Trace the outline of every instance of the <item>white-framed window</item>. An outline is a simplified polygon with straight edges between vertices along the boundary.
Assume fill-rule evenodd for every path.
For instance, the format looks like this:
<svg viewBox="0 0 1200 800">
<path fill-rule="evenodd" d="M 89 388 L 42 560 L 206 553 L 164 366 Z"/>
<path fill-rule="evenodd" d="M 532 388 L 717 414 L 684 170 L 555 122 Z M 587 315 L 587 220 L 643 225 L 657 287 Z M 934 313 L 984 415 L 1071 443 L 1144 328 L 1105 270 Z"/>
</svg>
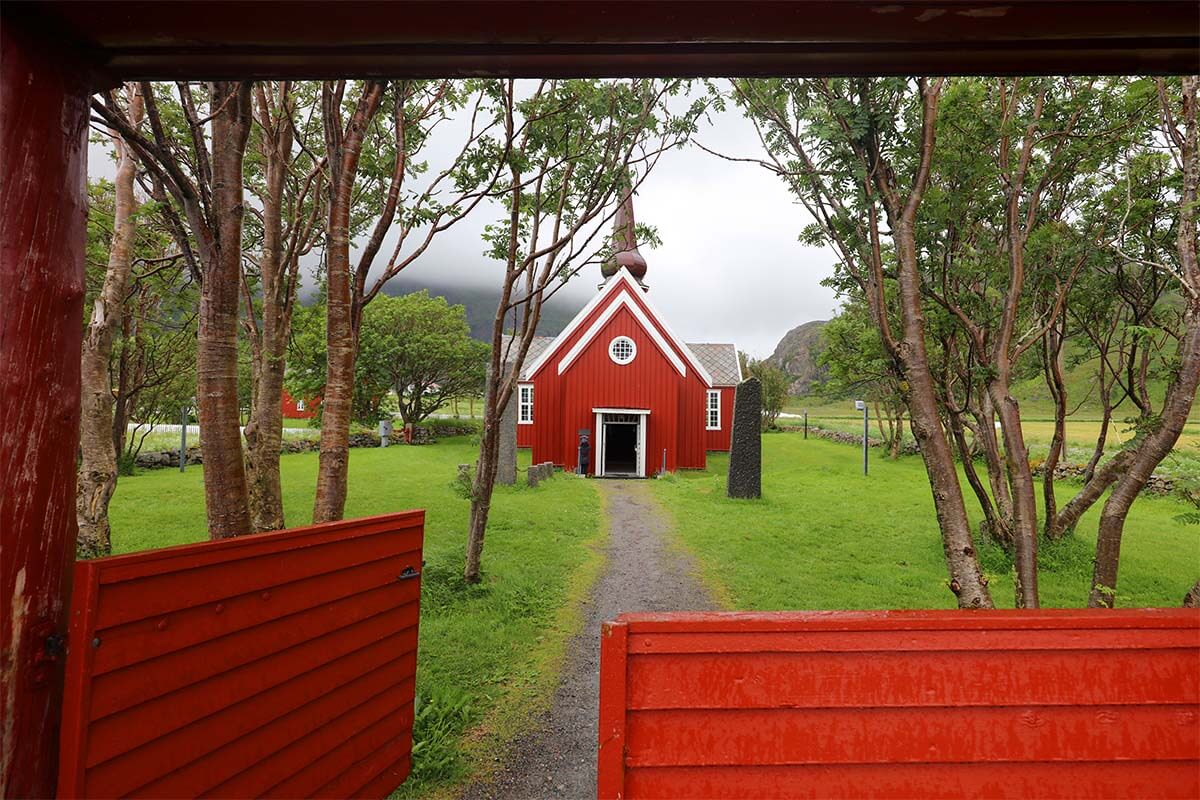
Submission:
<svg viewBox="0 0 1200 800">
<path fill-rule="evenodd" d="M 720 390 L 712 390 L 707 390 L 706 401 L 706 430 L 721 430 L 721 394 Z"/>
<path fill-rule="evenodd" d="M 518 385 L 519 398 L 518 415 L 518 424 L 532 424 L 534 420 L 533 414 L 534 402 L 534 388 L 533 384 L 524 383 Z"/>
<path fill-rule="evenodd" d="M 636 356 L 637 349 L 636 344 L 629 336 L 617 336 L 609 343 L 609 354 L 611 359 L 616 363 L 620 365 L 626 365 L 632 362 Z"/>
<path fill-rule="evenodd" d="M 301 412 L 306 410 L 306 405 L 305 400 L 301 399 L 296 401 L 296 407 L 297 411 L 301 411 Z"/>
</svg>

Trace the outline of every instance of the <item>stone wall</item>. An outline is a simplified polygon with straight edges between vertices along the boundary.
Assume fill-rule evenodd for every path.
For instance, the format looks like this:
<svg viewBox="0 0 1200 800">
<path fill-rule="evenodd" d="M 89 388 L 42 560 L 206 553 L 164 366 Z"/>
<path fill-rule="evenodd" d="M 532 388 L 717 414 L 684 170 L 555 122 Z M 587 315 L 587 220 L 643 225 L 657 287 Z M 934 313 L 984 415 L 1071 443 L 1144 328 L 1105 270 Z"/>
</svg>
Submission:
<svg viewBox="0 0 1200 800">
<path fill-rule="evenodd" d="M 470 423 L 456 422 L 452 420 L 440 420 L 430 423 L 414 426 L 412 445 L 432 444 L 441 438 L 478 434 L 478 428 Z M 135 465 L 139 469 L 179 468 L 178 448 L 166 451 L 142 451 L 136 456 Z M 319 438 L 285 438 L 281 444 L 281 455 L 319 451 Z M 352 433 L 349 438 L 349 446 L 353 448 L 379 447 L 380 437 L 374 433 Z M 203 460 L 200 447 L 194 444 L 186 451 L 186 465 L 201 464 Z M 390 437 L 391 445 L 405 445 L 403 430 L 397 428 Z"/>
</svg>

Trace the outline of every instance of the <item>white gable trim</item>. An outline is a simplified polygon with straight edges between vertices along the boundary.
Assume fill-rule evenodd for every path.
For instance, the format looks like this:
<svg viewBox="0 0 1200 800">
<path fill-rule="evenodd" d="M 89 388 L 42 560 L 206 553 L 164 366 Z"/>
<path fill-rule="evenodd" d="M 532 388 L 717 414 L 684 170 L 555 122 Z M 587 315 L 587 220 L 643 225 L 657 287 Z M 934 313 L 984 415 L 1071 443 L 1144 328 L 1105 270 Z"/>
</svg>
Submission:
<svg viewBox="0 0 1200 800">
<path fill-rule="evenodd" d="M 607 307 L 566 355 L 558 362 L 557 371 L 559 375 L 563 374 L 591 343 L 617 312 L 622 308 L 628 309 L 665 356 L 682 376 L 686 377 L 686 368 L 683 362 L 669 345 L 629 294 L 624 293 Z"/>
<path fill-rule="evenodd" d="M 625 276 L 632 280 L 626 269 L 622 268 L 617 274 L 610 278 L 603 288 L 597 293 L 546 348 L 538 358 L 525 369 L 525 379 L 530 380 L 549 362 L 554 353 L 582 324 L 587 317 L 616 290 Z"/>
<path fill-rule="evenodd" d="M 627 295 L 612 304 L 627 303 L 638 320 L 680 372 L 686 376 L 686 369 L 679 365 L 679 353 L 684 357 L 708 387 L 713 386 L 712 378 L 690 349 L 667 325 L 662 316 L 643 293 L 639 298 L 664 331 L 675 348 L 666 345 L 656 325 L 652 324 L 638 303 Z M 626 268 L 622 267 L 546 349 L 541 355 L 525 372 L 525 379 L 529 380 L 549 362 L 555 353 L 579 328 L 588 316 L 624 284 L 633 292 L 642 291 L 640 286 Z M 563 361 L 572 361 L 599 331 L 602 326 L 592 325 Z M 616 311 L 609 308 L 604 313 L 610 317 Z M 566 368 L 561 362 L 557 373 L 561 374 Z"/>
</svg>

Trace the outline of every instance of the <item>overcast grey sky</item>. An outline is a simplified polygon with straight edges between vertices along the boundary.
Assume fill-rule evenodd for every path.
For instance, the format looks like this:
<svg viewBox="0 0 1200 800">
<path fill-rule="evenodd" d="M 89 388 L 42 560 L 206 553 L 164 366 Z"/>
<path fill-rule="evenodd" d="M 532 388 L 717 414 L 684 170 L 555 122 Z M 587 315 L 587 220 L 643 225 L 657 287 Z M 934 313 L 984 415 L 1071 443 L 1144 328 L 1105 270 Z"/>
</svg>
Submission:
<svg viewBox="0 0 1200 800">
<path fill-rule="evenodd" d="M 687 341 L 732 342 L 755 357 L 767 356 L 787 330 L 810 320 L 830 318 L 837 306 L 833 292 L 819 283 L 832 272 L 833 252 L 801 245 L 797 235 L 810 219 L 778 179 L 755 165 L 726 162 L 692 146 L 665 155 L 634 197 L 637 220 L 655 226 L 663 242 L 658 249 L 641 248 L 648 262 L 649 294 L 674 330 Z M 485 259 L 479 233 L 498 216 L 495 209 L 482 208 L 439 237 L 425 254 L 405 272 L 406 282 L 461 283 L 483 286 L 499 285 L 498 264 Z M 712 149 L 732 155 L 754 155 L 760 147 L 751 125 L 735 111 L 727 111 L 702 124 L 696 138 Z M 576 302 L 583 302 L 597 290 L 599 267 L 588 267 L 562 291 Z M 112 178 L 112 163 L 104 147 L 92 145 L 90 174 Z M 454 129 L 448 125 L 437 132 L 457 141 Z"/>
</svg>

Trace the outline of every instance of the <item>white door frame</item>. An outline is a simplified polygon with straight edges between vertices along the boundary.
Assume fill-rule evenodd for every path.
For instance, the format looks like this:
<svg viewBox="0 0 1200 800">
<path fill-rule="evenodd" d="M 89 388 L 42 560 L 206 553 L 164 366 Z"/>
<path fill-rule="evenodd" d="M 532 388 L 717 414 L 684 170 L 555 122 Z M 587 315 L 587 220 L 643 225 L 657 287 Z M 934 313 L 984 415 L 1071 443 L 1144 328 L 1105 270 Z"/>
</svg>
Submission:
<svg viewBox="0 0 1200 800">
<path fill-rule="evenodd" d="M 594 451 L 596 455 L 595 472 L 595 477 L 604 477 L 605 452 L 604 429 L 605 422 L 604 417 L 608 414 L 638 415 L 637 477 L 646 478 L 646 442 L 648 417 L 651 412 L 647 409 L 609 408 L 592 408 L 595 418 L 595 427 L 596 431 Z"/>
</svg>

